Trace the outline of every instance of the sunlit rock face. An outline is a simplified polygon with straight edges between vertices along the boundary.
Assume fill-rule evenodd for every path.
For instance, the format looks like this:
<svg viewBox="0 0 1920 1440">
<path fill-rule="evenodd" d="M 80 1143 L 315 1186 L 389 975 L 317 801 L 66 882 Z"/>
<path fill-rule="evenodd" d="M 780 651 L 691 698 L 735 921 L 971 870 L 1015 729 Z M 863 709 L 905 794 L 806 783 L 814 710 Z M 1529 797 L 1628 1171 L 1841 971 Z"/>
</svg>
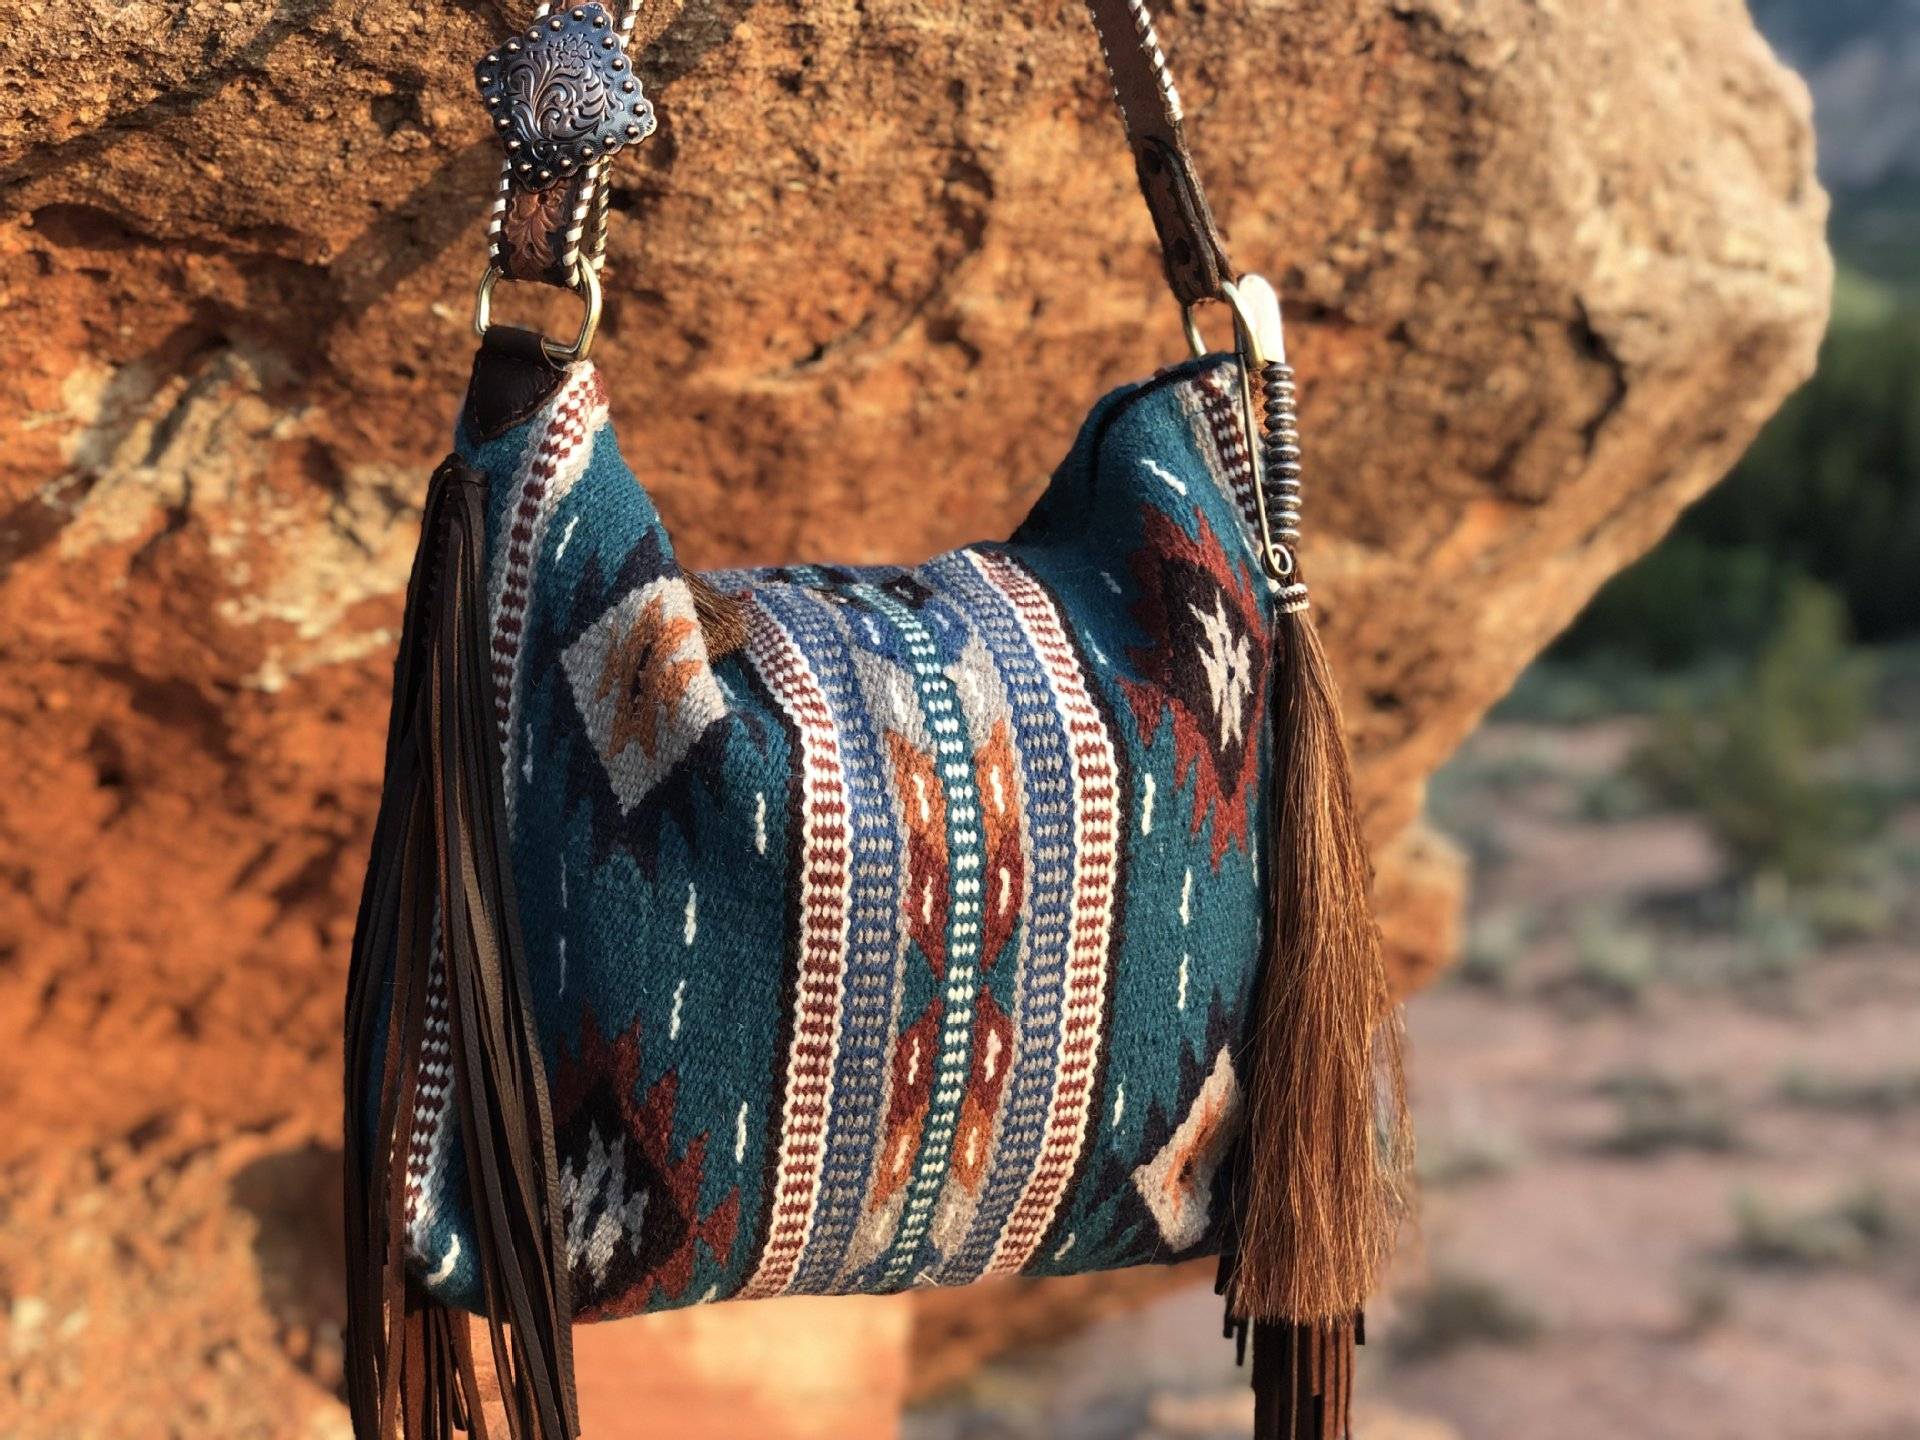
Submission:
<svg viewBox="0 0 1920 1440">
<path fill-rule="evenodd" d="M 0 1255 L 10 1294 L 50 1297 L 12 1363 L 50 1414 L 84 1418 L 89 1387 L 160 1405 L 191 1387 L 213 1416 L 252 1417 L 303 1385 L 329 1406 L 328 1297 L 287 1275 L 220 1177 L 337 1137 L 339 993 L 378 779 L 389 665 L 424 476 L 442 451 L 472 345 L 467 323 L 495 162 L 467 65 L 493 41 L 486 8 L 157 1 L 81 9 L 30 0 L 0 38 L 0 434 L 0 868 L 0 1077 L 9 1119 L 0 1146 L 20 1185 Z M 1268 273 L 1288 298 L 1308 455 L 1308 562 L 1357 742 L 1390 943 L 1403 977 L 1428 972 L 1445 952 L 1458 865 L 1415 828 L 1423 779 L 1600 581 L 1643 550 L 1730 462 L 1811 361 L 1830 286 L 1805 99 L 1732 0 L 1346 0 L 1156 7 L 1183 85 L 1192 135 L 1239 265 Z M 642 73 L 662 129 L 620 162 L 601 344 L 623 440 L 693 563 L 907 559 L 1014 524 L 1098 393 L 1183 353 L 1092 41 L 1075 6 L 904 1 L 877 6 L 694 2 L 647 7 Z M 205 1233 L 188 1287 L 170 1250 L 117 1244 L 166 1207 Z M 173 1294 L 196 1294 L 120 1330 L 96 1319 L 113 1294 Z M 51 1266 L 91 1205 L 100 1245 Z M 992 1341 L 961 1324 L 948 1371 Z"/>
</svg>

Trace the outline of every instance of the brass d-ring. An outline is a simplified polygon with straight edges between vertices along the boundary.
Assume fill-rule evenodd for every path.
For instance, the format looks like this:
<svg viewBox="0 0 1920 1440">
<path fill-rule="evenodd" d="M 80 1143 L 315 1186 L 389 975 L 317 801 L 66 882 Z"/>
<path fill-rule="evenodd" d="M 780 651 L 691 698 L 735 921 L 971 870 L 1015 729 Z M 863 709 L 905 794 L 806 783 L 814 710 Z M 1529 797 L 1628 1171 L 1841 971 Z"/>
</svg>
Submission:
<svg viewBox="0 0 1920 1440">
<path fill-rule="evenodd" d="M 1200 329 L 1196 314 L 1197 302 L 1182 306 L 1182 327 L 1193 358 L 1202 358 L 1209 353 L 1205 339 Z"/>
<path fill-rule="evenodd" d="M 1285 362 L 1284 338 L 1278 297 L 1269 282 L 1258 274 L 1246 273 L 1236 281 L 1223 281 L 1219 295 L 1205 298 L 1226 304 L 1234 323 L 1237 349 L 1246 354 L 1255 369 L 1271 361 Z M 1197 311 L 1204 300 L 1183 304 L 1182 309 L 1182 327 L 1193 357 L 1202 358 L 1210 352 L 1199 324 Z"/>
<path fill-rule="evenodd" d="M 602 293 L 597 271 L 584 256 L 576 261 L 570 288 L 582 298 L 584 308 L 580 325 L 572 345 L 565 345 L 543 336 L 542 344 L 548 356 L 557 363 L 570 363 L 586 358 L 598 329 L 602 312 Z M 483 273 L 477 290 L 473 323 L 476 334 L 484 339 L 490 327 L 492 294 L 495 286 L 505 275 L 499 267 L 490 264 Z"/>
</svg>

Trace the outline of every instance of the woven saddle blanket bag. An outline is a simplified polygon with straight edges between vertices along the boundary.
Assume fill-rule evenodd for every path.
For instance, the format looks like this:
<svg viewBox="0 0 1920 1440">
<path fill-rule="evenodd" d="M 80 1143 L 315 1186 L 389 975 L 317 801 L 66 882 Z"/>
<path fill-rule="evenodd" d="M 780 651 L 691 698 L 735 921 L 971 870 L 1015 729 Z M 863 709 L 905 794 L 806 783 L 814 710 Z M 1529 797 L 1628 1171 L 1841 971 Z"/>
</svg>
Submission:
<svg viewBox="0 0 1920 1440">
<path fill-rule="evenodd" d="M 1220 1166 L 1241 1125 L 1240 1049 L 1261 945 L 1259 850 L 1271 602 L 1254 559 L 1249 465 L 1223 360 L 1198 362 L 1102 401 L 1035 511 L 1006 544 L 968 546 L 913 568 L 800 567 L 711 577 L 744 604 L 745 644 L 716 661 L 656 510 L 619 455 L 599 373 L 584 361 L 533 419 L 490 441 L 463 433 L 461 458 L 486 480 L 486 599 L 505 807 L 532 1006 L 548 1075 L 574 1306 L 594 1319 L 735 1296 L 886 1291 L 1005 1273 L 1055 1274 L 1185 1258 L 1220 1247 Z M 431 996 L 408 1182 L 408 1242 L 430 1292 L 477 1309 L 481 1298 L 437 989 Z"/>
<path fill-rule="evenodd" d="M 586 353 L 598 307 L 597 257 L 583 250 L 563 269 L 590 316 L 572 347 L 486 321 L 496 279 L 549 280 L 551 198 L 515 199 L 528 167 L 510 141 L 478 324 L 483 338 L 450 456 L 431 480 L 396 666 L 385 785 L 356 933 L 347 1009 L 349 1395 L 359 1436 L 439 1437 L 479 1422 L 467 1316 L 482 1317 L 515 1440 L 568 1440 L 579 1432 L 569 1326 L 705 1302 L 802 1294 L 881 1294 L 1005 1275 L 1053 1276 L 1218 1255 L 1230 1331 L 1252 1345 L 1257 1435 L 1344 1436 L 1360 1306 L 1386 1257 L 1407 1157 L 1394 1041 L 1334 690 L 1297 571 L 1301 457 L 1276 300 L 1264 282 L 1227 270 L 1176 125 L 1159 49 L 1133 0 L 1093 5 L 1177 298 L 1228 304 L 1236 341 L 1102 398 L 1015 534 L 910 565 L 688 572 L 613 433 L 607 381 Z M 524 93 L 501 67 L 572 38 L 617 89 L 630 18 L 586 6 L 536 25 L 480 64 L 482 95 Z M 552 182 L 590 214 L 605 185 L 558 154 Z"/>
</svg>

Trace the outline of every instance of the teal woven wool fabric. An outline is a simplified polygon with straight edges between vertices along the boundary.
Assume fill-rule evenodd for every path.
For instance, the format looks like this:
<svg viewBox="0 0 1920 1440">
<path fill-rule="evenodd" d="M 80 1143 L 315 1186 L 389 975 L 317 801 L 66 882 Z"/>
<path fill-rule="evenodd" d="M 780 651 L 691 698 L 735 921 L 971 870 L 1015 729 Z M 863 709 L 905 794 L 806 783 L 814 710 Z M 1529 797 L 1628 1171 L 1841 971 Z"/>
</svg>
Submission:
<svg viewBox="0 0 1920 1440">
<path fill-rule="evenodd" d="M 521 924 L 551 1095 L 574 1304 L 581 1318 L 603 1318 L 724 1298 L 895 1290 L 1004 1273 L 1058 1274 L 1181 1259 L 1220 1248 L 1227 1155 L 1240 1128 L 1242 1045 L 1262 936 L 1260 865 L 1271 605 L 1253 553 L 1251 476 L 1231 359 L 1200 360 L 1102 399 L 1031 516 L 1008 543 L 971 546 L 911 568 L 792 567 L 708 577 L 746 600 L 747 645 L 713 662 L 661 519 L 617 450 L 600 376 L 584 363 L 526 425 L 459 452 L 487 477 L 493 676 Z M 433 983 L 404 1201 L 414 1266 L 434 1293 L 470 1308 L 480 1303 L 448 1071 L 444 988 Z"/>
</svg>

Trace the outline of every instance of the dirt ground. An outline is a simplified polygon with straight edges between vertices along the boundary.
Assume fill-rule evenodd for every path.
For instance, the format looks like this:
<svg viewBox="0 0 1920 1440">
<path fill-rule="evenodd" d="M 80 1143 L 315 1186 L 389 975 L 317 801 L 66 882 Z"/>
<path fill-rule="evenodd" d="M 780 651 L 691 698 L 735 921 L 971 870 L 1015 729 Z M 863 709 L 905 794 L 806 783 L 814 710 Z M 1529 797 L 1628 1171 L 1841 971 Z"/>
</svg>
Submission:
<svg viewBox="0 0 1920 1440">
<path fill-rule="evenodd" d="M 1637 1440 L 1909 1440 L 1920 1437 L 1920 954 L 1913 899 L 1920 821 L 1910 800 L 1882 840 L 1891 906 L 1847 939 L 1811 939 L 1750 901 L 1728 900 L 1717 848 L 1694 816 L 1651 812 L 1623 778 L 1644 723 L 1612 721 L 1571 727 L 1490 724 L 1435 783 L 1435 813 L 1474 852 L 1473 939 L 1458 973 L 1413 1002 L 1409 1015 L 1425 1180 L 1422 1230 L 1376 1314 L 1360 1384 L 1375 1409 L 1364 1440 L 1561 1440 L 1630 1435 Z M 1225 1440 L 1244 1435 L 1250 1404 L 1217 1332 L 1217 1301 L 1198 1286 L 1041 1354 L 998 1366 L 910 1417 L 909 1440 Z M 1883 728 L 1862 750 L 1911 777 L 1913 732 Z"/>
</svg>

